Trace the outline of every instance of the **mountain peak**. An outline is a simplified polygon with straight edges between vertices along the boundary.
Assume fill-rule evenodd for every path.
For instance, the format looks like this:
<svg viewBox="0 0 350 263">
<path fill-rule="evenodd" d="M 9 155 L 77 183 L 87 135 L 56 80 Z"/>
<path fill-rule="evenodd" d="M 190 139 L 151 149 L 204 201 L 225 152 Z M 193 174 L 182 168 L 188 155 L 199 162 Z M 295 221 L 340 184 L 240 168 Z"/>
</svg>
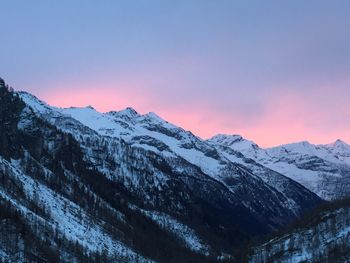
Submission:
<svg viewBox="0 0 350 263">
<path fill-rule="evenodd" d="M 282 145 L 269 148 L 268 149 L 268 150 L 276 152 L 284 151 L 291 152 L 295 152 L 304 154 L 308 154 L 310 155 L 315 153 L 316 149 L 317 146 L 312 144 L 308 141 L 304 140 L 306 141 L 301 141 L 293 143 L 284 144 Z"/>
<path fill-rule="evenodd" d="M 140 116 L 139 115 L 139 114 L 135 109 L 131 107 L 128 107 L 123 110 L 121 111 L 118 111 L 123 114 L 133 118 L 134 117 Z"/>
<path fill-rule="evenodd" d="M 67 108 L 61 108 L 64 110 L 73 110 L 89 112 L 90 111 L 98 112 L 93 106 L 89 105 L 85 106 L 82 106 L 84 107 L 78 106 L 71 106 Z"/>
<path fill-rule="evenodd" d="M 134 109 L 132 107 L 128 107 L 124 109 L 119 111 L 113 111 L 107 112 L 108 115 L 117 116 L 126 117 L 131 119 L 136 117 L 140 116 L 138 112 Z"/>
<path fill-rule="evenodd" d="M 350 150 L 350 145 L 343 141 L 344 140 L 338 139 L 335 142 L 325 145 L 327 148 L 338 149 L 346 149 Z"/>
<path fill-rule="evenodd" d="M 348 147 L 348 144 L 342 140 L 340 139 L 338 139 L 332 144 L 336 146 L 337 145 L 347 145 Z"/>
<path fill-rule="evenodd" d="M 214 141 L 231 141 L 232 143 L 244 140 L 244 139 L 241 135 L 231 134 L 233 135 L 225 134 L 220 134 L 222 133 L 214 135 L 212 138 L 208 139 Z"/>
<path fill-rule="evenodd" d="M 208 141 L 215 144 L 219 144 L 224 145 L 238 151 L 243 151 L 252 149 L 258 149 L 259 147 L 255 142 L 248 140 L 244 138 L 240 135 L 235 134 L 231 135 L 225 134 L 218 134 L 207 140 Z"/>
<path fill-rule="evenodd" d="M 299 145 L 305 147 L 311 147 L 315 146 L 308 141 L 306 140 L 303 141 L 295 143 L 295 145 Z"/>
<path fill-rule="evenodd" d="M 290 143 L 279 145 L 280 146 L 271 147 L 271 149 L 278 148 L 294 149 L 307 148 L 316 146 L 312 144 L 309 141 L 305 140 L 303 141 L 301 141 Z"/>
<path fill-rule="evenodd" d="M 85 108 L 93 110 L 95 110 L 95 108 L 93 106 L 89 105 L 85 107 Z"/>
<path fill-rule="evenodd" d="M 163 121 L 162 122 L 164 121 L 160 116 L 153 112 L 149 112 L 143 116 L 145 116 L 145 117 L 159 121 Z"/>
<path fill-rule="evenodd" d="M 128 112 L 135 115 L 139 113 L 135 110 L 135 109 L 131 107 L 127 107 L 124 111 Z"/>
<path fill-rule="evenodd" d="M 164 126 L 164 125 L 169 128 L 180 128 L 174 125 L 175 124 L 170 123 L 166 120 L 160 117 L 160 116 L 153 112 L 149 112 L 143 115 L 142 114 L 143 121 L 144 119 L 147 123 L 148 122 L 160 124 Z"/>
</svg>

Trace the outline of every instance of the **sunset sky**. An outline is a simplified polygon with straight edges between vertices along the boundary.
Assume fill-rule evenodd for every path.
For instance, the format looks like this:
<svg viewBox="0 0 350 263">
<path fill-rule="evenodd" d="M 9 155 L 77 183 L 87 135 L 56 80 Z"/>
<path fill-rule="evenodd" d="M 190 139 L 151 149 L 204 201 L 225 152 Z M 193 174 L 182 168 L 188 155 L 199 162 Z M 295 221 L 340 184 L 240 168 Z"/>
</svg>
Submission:
<svg viewBox="0 0 350 263">
<path fill-rule="evenodd" d="M 153 111 L 165 119 L 206 139 L 217 133 L 240 134 L 265 147 L 295 141 L 308 140 L 313 143 L 328 143 L 340 138 L 350 143 L 350 1 L 294 0 L 287 1 L 181 0 L 158 0 L 93 1 L 81 0 L 49 1 L 45 0 L 27 1 L 0 1 L 0 76 L 16 89 L 30 92 L 54 106 L 82 106 L 91 105 L 100 111 L 119 110 L 129 106 L 142 113 Z"/>
</svg>

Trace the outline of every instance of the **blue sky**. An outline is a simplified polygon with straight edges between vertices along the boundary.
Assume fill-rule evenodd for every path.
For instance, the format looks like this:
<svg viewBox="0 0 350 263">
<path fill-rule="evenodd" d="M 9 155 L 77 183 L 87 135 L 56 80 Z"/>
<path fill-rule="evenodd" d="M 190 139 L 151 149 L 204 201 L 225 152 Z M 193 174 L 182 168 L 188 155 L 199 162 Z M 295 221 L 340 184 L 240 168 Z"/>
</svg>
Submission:
<svg viewBox="0 0 350 263">
<path fill-rule="evenodd" d="M 218 132 L 239 133 L 265 146 L 305 139 L 315 142 L 327 142 L 340 138 L 350 141 L 350 112 L 348 108 L 350 97 L 349 81 L 350 63 L 350 1 L 199 1 L 154 1 L 150 0 L 130 1 L 1 1 L 0 31 L 2 35 L 0 43 L 0 75 L 16 88 L 29 91 L 51 103 L 61 106 L 91 104 L 101 110 L 119 109 L 130 105 L 142 112 L 154 111 L 163 117 L 204 137 L 208 137 Z M 96 93 L 107 94 L 97 99 Z"/>
</svg>

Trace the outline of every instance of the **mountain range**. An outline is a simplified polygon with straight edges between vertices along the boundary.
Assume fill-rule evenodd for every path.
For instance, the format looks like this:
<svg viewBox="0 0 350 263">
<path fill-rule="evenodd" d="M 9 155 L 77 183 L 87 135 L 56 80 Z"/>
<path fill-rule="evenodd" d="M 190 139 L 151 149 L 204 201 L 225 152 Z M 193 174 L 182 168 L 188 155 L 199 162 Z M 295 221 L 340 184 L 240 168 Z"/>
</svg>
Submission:
<svg viewBox="0 0 350 263">
<path fill-rule="evenodd" d="M 344 142 L 340 140 L 330 144 L 320 145 L 314 145 L 306 141 L 288 144 L 266 149 L 263 149 L 253 142 L 245 139 L 240 136 L 217 135 L 208 140 L 220 147 L 223 145 L 237 151 L 241 152 L 245 157 L 250 158 L 262 165 L 282 174 L 301 184 L 325 200 L 333 200 L 349 196 L 350 192 L 350 146 Z"/>
<path fill-rule="evenodd" d="M 90 106 L 63 108 L 51 106 L 29 93 L 13 91 L 0 79 L 0 217 L 0 232 L 4 234 L 0 241 L 0 258 L 5 262 L 232 262 L 242 261 L 241 253 L 252 239 L 273 233 L 288 226 L 309 211 L 329 201 L 349 196 L 350 186 L 350 146 L 339 140 L 332 144 L 318 145 L 302 142 L 264 149 L 238 135 L 217 135 L 207 141 L 168 122 L 154 113 L 140 114 L 131 108 L 120 111 L 101 113 Z M 252 262 L 264 262 L 269 257 L 256 254 L 251 257 Z"/>
</svg>

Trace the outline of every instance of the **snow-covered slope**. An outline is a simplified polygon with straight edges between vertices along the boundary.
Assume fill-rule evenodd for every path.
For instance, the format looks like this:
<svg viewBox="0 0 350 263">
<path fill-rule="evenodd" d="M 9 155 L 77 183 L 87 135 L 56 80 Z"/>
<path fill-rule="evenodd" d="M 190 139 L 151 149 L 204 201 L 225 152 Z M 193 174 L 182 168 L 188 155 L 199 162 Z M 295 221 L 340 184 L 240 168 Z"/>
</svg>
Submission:
<svg viewBox="0 0 350 263">
<path fill-rule="evenodd" d="M 58 112 L 51 112 L 44 103 L 39 104 L 53 121 L 50 125 L 43 117 L 35 114 L 30 106 L 22 102 L 17 95 L 0 86 L 0 192 L 0 260 L 7 260 L 11 262 L 27 262 L 34 257 L 34 262 L 146 262 L 151 261 L 166 262 L 168 257 L 175 261 L 194 261 L 211 262 L 216 253 L 226 252 L 233 242 L 222 237 L 219 241 L 226 245 L 222 247 L 209 237 L 220 236 L 219 226 L 226 232 L 235 231 L 233 214 L 241 206 L 228 199 L 229 191 L 215 181 L 188 165 L 189 170 L 178 173 L 170 168 L 161 157 L 141 148 L 132 148 L 122 140 L 100 135 L 72 118 L 63 116 Z M 201 218 L 209 218 L 209 211 L 214 211 L 214 225 L 210 225 Z M 231 220 L 225 222 L 219 218 L 226 213 Z M 191 172 L 192 178 L 182 181 L 187 172 Z M 61 131 L 55 122 L 60 123 L 68 133 Z M 14 237 L 9 240 L 4 239 L 5 234 Z M 241 214 L 245 216 L 250 212 L 241 210 Z M 196 177 L 201 177 L 201 181 L 196 181 Z M 225 210 L 216 204 L 224 205 Z M 80 140 L 73 138 L 72 133 Z"/>
<path fill-rule="evenodd" d="M 111 236 L 103 229 L 104 222 L 93 218 L 79 206 L 65 197 L 59 194 L 43 184 L 35 180 L 31 177 L 23 173 L 23 168 L 20 160 L 12 160 L 9 162 L 0 157 L 0 173 L 7 175 L 7 180 L 10 180 L 22 189 L 25 198 L 18 198 L 14 197 L 15 193 L 11 193 L 10 189 L 6 188 L 7 184 L 1 185 L 0 192 L 0 198 L 9 202 L 15 207 L 25 216 L 28 221 L 34 222 L 39 221 L 48 222 L 49 226 L 55 230 L 57 234 L 75 243 L 76 242 L 88 251 L 96 253 L 106 250 L 109 255 L 115 255 L 126 260 L 132 261 L 138 258 L 145 262 L 147 261 L 124 244 Z M 45 209 L 45 213 L 49 218 L 49 220 L 32 211 L 30 207 L 30 202 L 35 202 L 41 209 Z M 123 215 L 114 211 L 116 217 L 120 217 L 122 221 Z"/>
<path fill-rule="evenodd" d="M 346 163 L 350 165 L 350 145 L 343 141 L 338 139 L 334 143 L 323 145 L 319 145 L 322 147 L 327 150 L 329 154 L 334 156 L 337 159 Z"/>
<path fill-rule="evenodd" d="M 72 132 L 74 136 L 79 137 L 77 131 L 71 131 L 65 120 L 69 118 L 73 119 L 95 131 L 99 136 L 121 139 L 125 141 L 133 147 L 152 152 L 165 158 L 171 167 L 180 172 L 189 169 L 187 163 L 194 165 L 203 173 L 213 179 L 225 185 L 240 201 L 247 208 L 259 216 L 269 217 L 271 225 L 280 225 L 280 219 L 274 218 L 273 213 L 283 215 L 287 211 L 295 216 L 299 215 L 314 199 L 304 188 L 280 174 L 247 159 L 238 152 L 234 151 L 226 152 L 220 151 L 210 143 L 181 128 L 169 123 L 153 113 L 142 115 L 130 108 L 120 111 L 101 113 L 89 106 L 84 108 L 73 107 L 64 109 L 49 106 L 27 93 L 19 93 L 22 99 L 35 110 L 35 112 L 56 126 L 68 132 Z M 255 189 L 256 194 L 251 196 L 246 194 L 246 189 Z M 263 199 L 269 200 L 269 205 L 261 204 Z"/>
<path fill-rule="evenodd" d="M 253 249 L 249 259 L 249 263 L 282 262 L 280 263 L 299 262 L 349 262 L 350 252 L 350 205 L 349 200 L 338 203 L 329 204 L 324 208 L 316 212 L 299 222 L 297 226 L 285 233 Z"/>
<path fill-rule="evenodd" d="M 300 183 L 323 198 L 327 200 L 335 199 L 345 197 L 350 195 L 350 165 L 349 161 L 350 151 L 350 146 L 338 139 L 335 143 L 324 145 L 314 145 L 306 141 L 302 142 L 289 144 L 271 148 L 263 149 L 254 143 L 236 135 L 219 135 L 208 140 L 214 145 L 223 145 L 235 150 L 240 151 L 245 157 L 253 159 L 256 162 L 277 172 L 289 177 L 294 180 Z"/>
<path fill-rule="evenodd" d="M 204 153 L 216 150 L 209 146 L 199 138 L 188 132 L 165 121 L 154 113 L 150 113 L 141 115 L 131 108 L 120 111 L 113 111 L 106 113 L 100 113 L 90 106 L 81 108 L 77 107 L 65 108 L 60 108 L 52 107 L 39 100 L 30 94 L 21 92 L 20 97 L 39 114 L 44 115 L 50 112 L 51 116 L 62 114 L 70 117 L 78 121 L 103 136 L 108 136 L 122 139 L 130 143 L 134 146 L 159 153 L 165 156 L 172 157 L 180 156 L 192 163 L 201 167 L 204 171 L 213 177 L 217 177 L 222 166 L 219 161 Z"/>
</svg>

